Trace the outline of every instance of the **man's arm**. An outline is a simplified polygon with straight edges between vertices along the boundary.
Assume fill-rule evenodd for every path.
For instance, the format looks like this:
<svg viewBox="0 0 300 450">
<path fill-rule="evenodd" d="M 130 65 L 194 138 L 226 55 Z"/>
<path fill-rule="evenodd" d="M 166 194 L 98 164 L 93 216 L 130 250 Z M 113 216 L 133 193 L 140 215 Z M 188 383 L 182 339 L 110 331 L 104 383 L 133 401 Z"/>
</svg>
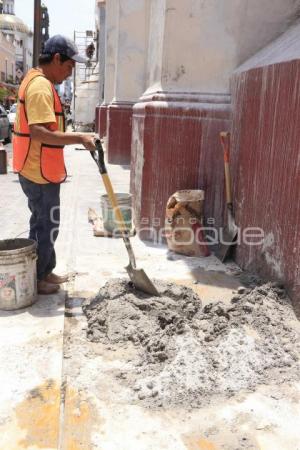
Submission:
<svg viewBox="0 0 300 450">
<path fill-rule="evenodd" d="M 95 137 L 94 133 L 79 133 L 77 132 L 67 133 L 59 131 L 53 131 L 49 130 L 50 124 L 34 124 L 29 126 L 31 138 L 50 145 L 62 145 L 81 144 L 88 150 L 92 151 L 96 149 L 94 141 Z"/>
</svg>

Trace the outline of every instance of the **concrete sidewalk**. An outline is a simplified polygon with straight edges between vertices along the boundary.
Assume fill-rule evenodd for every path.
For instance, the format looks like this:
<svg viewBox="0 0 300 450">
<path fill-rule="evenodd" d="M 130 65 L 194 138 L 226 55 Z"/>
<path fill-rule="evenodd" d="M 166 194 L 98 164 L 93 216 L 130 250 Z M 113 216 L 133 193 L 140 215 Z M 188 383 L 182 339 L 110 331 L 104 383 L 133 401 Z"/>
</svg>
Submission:
<svg viewBox="0 0 300 450">
<path fill-rule="evenodd" d="M 59 436 L 59 429 L 62 375 L 63 334 L 66 291 L 62 290 L 59 295 L 41 297 L 36 304 L 31 307 L 16 311 L 8 312 L 0 311 L 0 334 L 1 338 L 0 355 L 0 448 L 7 449 L 35 448 L 36 442 L 40 443 L 43 448 L 57 448 Z M 27 237 L 29 213 L 24 195 L 19 185 L 17 176 L 12 173 L 9 166 L 9 174 L 0 176 L 0 189 L 2 194 L 0 198 L 1 220 L 0 239 L 6 239 L 19 237 Z M 11 160 L 11 146 L 7 146 L 9 159 Z"/>
<path fill-rule="evenodd" d="M 58 259 L 57 272 L 71 272 L 75 275 L 58 295 L 40 298 L 33 307 L 15 312 L 0 312 L 0 330 L 2 341 L 0 349 L 0 449 L 13 450 L 26 449 L 101 450 L 187 450 L 228 449 L 300 450 L 298 435 L 300 424 L 300 412 L 299 408 L 300 388 L 295 384 L 277 387 L 275 396 L 274 386 L 263 386 L 255 393 L 244 393 L 229 401 L 196 410 L 153 411 L 128 403 L 126 389 L 113 377 L 113 370 L 123 364 L 123 356 L 108 351 L 86 340 L 86 322 L 80 306 L 84 299 L 96 293 L 105 282 L 114 277 L 126 277 L 127 254 L 122 239 L 94 238 L 88 219 L 88 207 L 100 212 L 100 195 L 105 191 L 96 166 L 88 152 L 70 147 L 65 151 L 69 178 L 62 186 L 61 228 L 56 247 Z M 189 285 L 198 292 L 204 303 L 213 300 L 231 300 L 233 290 L 240 285 L 239 278 L 233 275 L 238 269 L 233 265 L 224 266 L 213 256 L 206 258 L 188 258 L 170 254 L 165 246 L 150 246 L 140 241 L 137 236 L 132 239 L 138 266 L 144 268 L 149 276 Z M 27 230 L 29 216 L 25 198 L 14 174 L 0 176 L 1 197 L 0 201 L 2 224 L 0 231 L 0 239 L 14 237 Z M 118 166 L 108 166 L 108 171 L 116 192 L 129 192 L 129 169 Z"/>
</svg>

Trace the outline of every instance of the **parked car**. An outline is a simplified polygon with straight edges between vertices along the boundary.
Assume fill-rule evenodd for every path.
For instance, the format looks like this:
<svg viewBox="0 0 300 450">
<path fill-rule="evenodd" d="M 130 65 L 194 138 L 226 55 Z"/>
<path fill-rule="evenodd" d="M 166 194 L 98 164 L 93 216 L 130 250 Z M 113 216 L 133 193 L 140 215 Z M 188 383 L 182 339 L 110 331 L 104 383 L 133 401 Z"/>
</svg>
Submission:
<svg viewBox="0 0 300 450">
<path fill-rule="evenodd" d="M 17 103 L 14 103 L 10 108 L 8 115 L 9 122 L 12 130 L 13 130 L 13 128 L 15 120 L 17 108 Z"/>
<path fill-rule="evenodd" d="M 2 140 L 6 143 L 7 143 L 11 142 L 12 138 L 12 130 L 9 122 L 8 115 L 6 111 L 2 105 L 0 105 L 0 140 Z"/>
</svg>

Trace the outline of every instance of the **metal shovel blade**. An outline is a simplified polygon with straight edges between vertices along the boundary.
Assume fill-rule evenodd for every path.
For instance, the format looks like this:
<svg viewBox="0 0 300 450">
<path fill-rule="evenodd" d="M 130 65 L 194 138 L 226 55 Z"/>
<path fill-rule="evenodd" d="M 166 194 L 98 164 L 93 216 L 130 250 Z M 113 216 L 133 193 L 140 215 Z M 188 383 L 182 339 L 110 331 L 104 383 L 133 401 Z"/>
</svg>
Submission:
<svg viewBox="0 0 300 450">
<path fill-rule="evenodd" d="M 219 245 L 217 250 L 216 253 L 217 258 L 222 262 L 224 262 L 229 255 L 229 253 L 233 246 L 237 245 L 236 244 L 237 235 L 238 233 L 228 229 L 229 228 L 225 228 L 222 232 L 222 241 Z"/>
<path fill-rule="evenodd" d="M 227 227 L 223 228 L 221 236 L 221 239 L 218 248 L 216 252 L 216 256 L 223 262 L 225 261 L 232 247 L 236 245 L 236 241 L 238 236 L 238 228 L 235 223 L 233 215 L 232 215 L 230 210 L 228 210 L 228 223 Z"/>
<path fill-rule="evenodd" d="M 155 296 L 159 296 L 160 294 L 143 269 L 138 269 L 134 268 L 130 263 L 126 268 L 128 274 L 130 278 L 130 279 L 136 288 L 137 289 L 142 291 L 150 295 Z"/>
</svg>

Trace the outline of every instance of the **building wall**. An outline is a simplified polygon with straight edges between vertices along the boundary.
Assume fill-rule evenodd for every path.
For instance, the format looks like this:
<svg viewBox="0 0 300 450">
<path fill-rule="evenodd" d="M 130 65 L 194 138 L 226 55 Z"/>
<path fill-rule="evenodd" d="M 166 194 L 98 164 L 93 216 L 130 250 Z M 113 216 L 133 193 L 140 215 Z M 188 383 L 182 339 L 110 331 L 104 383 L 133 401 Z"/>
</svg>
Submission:
<svg viewBox="0 0 300 450">
<path fill-rule="evenodd" d="M 6 14 L 14 14 L 14 0 L 3 0 L 3 13 Z"/>
<path fill-rule="evenodd" d="M 95 114 L 95 132 L 103 137 L 102 131 L 100 128 L 101 106 L 104 101 L 104 94 L 105 72 L 105 36 L 106 14 L 106 0 L 96 0 L 95 5 L 96 24 L 97 42 L 97 55 L 99 70 L 98 93 L 98 99 Z M 105 124 L 105 130 L 106 128 L 106 122 Z M 103 112 L 102 115 L 103 118 Z"/>
<path fill-rule="evenodd" d="M 7 81 L 11 79 L 15 80 L 15 48 L 12 42 L 6 38 L 4 34 L 0 32 L 0 81 Z"/>
<path fill-rule="evenodd" d="M 286 281 L 294 298 L 299 294 L 299 210 L 297 204 L 299 181 L 299 137 L 295 125 L 298 121 L 298 88 L 294 86 L 299 74 L 297 49 L 300 33 L 297 29 L 290 39 L 273 44 L 274 40 L 288 29 L 299 15 L 300 0 L 153 0 L 144 3 L 147 10 L 129 26 L 122 11 L 135 12 L 134 7 L 140 7 L 135 0 L 111 0 L 106 7 L 106 60 L 105 83 L 105 134 L 109 128 L 109 107 L 113 115 L 113 101 L 135 102 L 133 106 L 131 142 L 131 189 L 133 197 L 136 226 L 146 240 L 153 237 L 151 231 L 163 226 L 166 201 L 175 190 L 189 188 L 202 188 L 206 191 L 205 216 L 214 219 L 217 227 L 224 225 L 223 209 L 225 201 L 222 151 L 219 140 L 220 131 L 233 130 L 232 155 L 232 172 L 234 183 L 234 200 L 238 225 L 245 226 L 261 226 L 267 235 L 261 249 L 243 245 L 238 248 L 236 258 L 242 265 Z M 145 33 L 144 68 L 130 64 L 130 50 L 137 51 L 137 35 L 143 29 Z M 128 133 L 130 122 L 123 123 L 124 115 L 114 116 L 114 129 L 118 131 L 118 142 L 129 142 Z M 108 154 L 111 162 L 120 163 L 117 144 L 108 138 Z M 137 102 L 131 88 L 139 73 L 137 86 L 145 86 Z M 269 43 L 271 47 L 268 51 L 249 59 Z M 246 61 L 232 79 L 232 92 L 229 86 L 234 71 Z M 294 231 L 286 232 L 290 223 Z"/>
<path fill-rule="evenodd" d="M 243 239 L 237 248 L 236 259 L 243 268 L 251 269 L 261 275 L 281 281 L 286 285 L 293 300 L 298 303 L 298 310 L 300 314 L 300 253 L 299 249 L 300 229 L 300 206 L 299 202 L 300 184 L 300 154 L 299 150 L 300 134 L 299 122 L 300 118 L 300 89 L 299 85 L 300 65 L 300 52 L 299 48 L 300 24 L 297 24 L 277 40 L 242 66 L 232 78 L 233 104 L 233 125 L 232 156 L 236 220 L 242 234 L 247 227 L 258 227 L 264 236 L 260 245 L 250 245 Z"/>
<path fill-rule="evenodd" d="M 233 70 L 286 29 L 300 7 L 300 2 L 292 0 L 204 0 L 200 1 L 188 0 L 151 0 L 151 7 L 149 49 L 147 91 L 166 90 L 196 92 L 229 93 L 229 79 Z"/>
<path fill-rule="evenodd" d="M 99 106 L 103 102 L 104 98 L 105 63 L 105 34 L 106 12 L 106 2 L 102 0 L 96 0 L 96 13 L 97 17 L 96 21 L 96 25 L 98 36 L 98 52 L 99 76 Z"/>
<path fill-rule="evenodd" d="M 20 81 L 26 72 L 32 67 L 33 47 L 33 34 L 20 18 L 15 15 L 15 0 L 3 0 L 3 15 L 1 22 L 1 30 L 13 44 L 15 48 L 15 57 L 16 67 L 15 74 L 18 82 Z"/>
<path fill-rule="evenodd" d="M 23 37 L 22 56 L 19 61 L 23 61 L 24 74 L 25 73 L 29 72 L 27 71 L 32 68 L 33 60 L 33 35 L 34 34 L 31 33 L 27 34 L 21 34 L 23 35 L 19 37 L 22 39 Z"/>
<path fill-rule="evenodd" d="M 214 220 L 217 227 L 223 225 L 224 189 L 223 160 L 219 137 L 219 132 L 231 129 L 231 116 L 229 80 L 234 68 L 283 31 L 295 15 L 300 2 L 262 0 L 205 0 L 198 2 L 191 0 L 155 0 L 151 2 L 147 66 L 147 89 L 133 109 L 132 160 L 131 188 L 133 195 L 137 230 L 141 229 L 144 222 L 148 221 L 150 228 L 155 222 L 163 226 L 165 205 L 170 195 L 178 189 L 190 188 L 206 190 L 206 216 Z M 151 239 L 150 232 L 143 237 Z"/>
<path fill-rule="evenodd" d="M 107 143 L 108 161 L 111 163 L 124 164 L 129 164 L 131 155 L 132 115 L 132 109 L 134 104 L 144 92 L 146 85 L 146 60 L 148 37 L 148 10 L 149 2 L 146 0 L 118 0 L 116 4 L 114 22 L 115 20 L 115 41 L 116 49 L 113 55 L 114 61 L 114 74 L 113 97 L 107 109 Z"/>
<path fill-rule="evenodd" d="M 16 77 L 17 76 L 20 80 L 28 70 L 32 67 L 33 47 L 33 36 L 31 32 L 29 34 L 18 31 L 8 30 L 3 30 L 3 34 L 13 43 L 14 47 L 16 67 L 22 70 L 21 71 L 20 74 L 17 69 Z"/>
<path fill-rule="evenodd" d="M 104 89 L 104 99 L 99 109 L 98 116 L 99 117 L 98 126 L 99 133 L 101 137 L 107 136 L 107 124 L 108 106 L 113 99 L 114 93 L 115 68 L 116 66 L 116 54 L 117 48 L 116 44 L 117 34 L 117 22 L 118 0 L 111 0 L 102 4 L 105 8 L 105 35 L 100 35 L 104 39 L 105 51 Z M 103 43 L 99 42 L 99 48 L 103 47 Z"/>
</svg>

